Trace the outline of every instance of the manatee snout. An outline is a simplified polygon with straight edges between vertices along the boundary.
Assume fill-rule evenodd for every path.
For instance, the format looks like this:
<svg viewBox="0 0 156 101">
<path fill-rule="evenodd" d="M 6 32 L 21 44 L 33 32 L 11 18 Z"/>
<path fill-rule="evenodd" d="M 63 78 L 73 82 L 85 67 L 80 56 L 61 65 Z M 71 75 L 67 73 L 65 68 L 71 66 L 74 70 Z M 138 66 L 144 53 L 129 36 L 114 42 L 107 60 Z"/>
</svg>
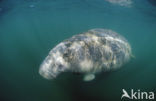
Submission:
<svg viewBox="0 0 156 101">
<path fill-rule="evenodd" d="M 40 66 L 39 73 L 40 75 L 47 79 L 53 79 L 57 77 L 57 75 L 64 71 L 65 71 L 66 67 L 65 68 L 65 63 L 62 61 L 64 61 L 62 56 L 61 56 L 59 52 L 59 55 L 57 51 L 57 53 L 53 51 L 51 51 L 44 61 L 42 63 Z"/>
</svg>

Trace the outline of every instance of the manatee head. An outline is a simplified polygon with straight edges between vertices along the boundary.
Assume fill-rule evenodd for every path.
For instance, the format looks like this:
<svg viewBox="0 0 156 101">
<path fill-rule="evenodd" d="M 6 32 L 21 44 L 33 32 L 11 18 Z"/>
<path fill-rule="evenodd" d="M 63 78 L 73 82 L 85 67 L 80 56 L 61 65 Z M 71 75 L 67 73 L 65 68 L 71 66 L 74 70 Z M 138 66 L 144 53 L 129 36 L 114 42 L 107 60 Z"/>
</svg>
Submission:
<svg viewBox="0 0 156 101">
<path fill-rule="evenodd" d="M 62 54 L 63 52 L 66 48 L 64 44 L 62 43 L 60 43 L 60 44 L 56 46 L 53 50 L 51 50 L 49 54 L 46 58 L 42 63 L 40 66 L 39 72 L 41 76 L 42 75 L 44 78 L 48 79 L 52 79 L 56 77 L 57 75 L 66 70 L 67 70 L 67 69 L 69 66 L 67 62 L 65 62 L 65 60 L 63 58 Z"/>
</svg>

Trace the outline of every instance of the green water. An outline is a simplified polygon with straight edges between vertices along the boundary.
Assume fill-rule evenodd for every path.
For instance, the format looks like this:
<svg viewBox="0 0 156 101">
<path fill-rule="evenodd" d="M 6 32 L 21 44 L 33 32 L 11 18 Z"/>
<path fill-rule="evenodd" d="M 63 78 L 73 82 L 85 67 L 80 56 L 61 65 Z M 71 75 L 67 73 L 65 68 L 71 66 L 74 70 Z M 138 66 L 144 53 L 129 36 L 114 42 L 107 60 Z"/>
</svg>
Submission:
<svg viewBox="0 0 156 101">
<path fill-rule="evenodd" d="M 0 71 L 0 101 L 120 101 L 123 88 L 129 91 L 132 89 L 144 91 L 151 91 L 156 92 L 156 21 L 156 7 L 146 0 L 133 0 L 132 7 L 124 7 L 112 4 L 102 0 L 0 0 Z M 132 51 L 135 56 L 131 61 L 120 69 L 114 72 L 97 74 L 96 79 L 91 82 L 86 82 L 82 81 L 82 75 L 75 75 L 71 73 L 62 73 L 56 80 L 50 81 L 45 79 L 40 76 L 38 72 L 39 66 L 51 49 L 61 41 L 74 35 L 88 30 L 93 28 L 102 28 L 111 29 L 121 34 L 128 40 L 132 47 Z"/>
</svg>

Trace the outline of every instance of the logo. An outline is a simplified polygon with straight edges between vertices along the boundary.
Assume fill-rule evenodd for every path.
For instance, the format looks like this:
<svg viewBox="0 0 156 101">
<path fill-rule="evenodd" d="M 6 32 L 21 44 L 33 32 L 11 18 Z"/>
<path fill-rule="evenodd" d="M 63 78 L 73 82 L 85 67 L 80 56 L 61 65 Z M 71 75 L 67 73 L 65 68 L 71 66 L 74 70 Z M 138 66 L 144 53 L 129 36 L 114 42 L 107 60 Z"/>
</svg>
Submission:
<svg viewBox="0 0 156 101">
<path fill-rule="evenodd" d="M 131 92 L 129 93 L 124 89 L 122 89 L 123 95 L 122 93 L 121 99 L 127 98 L 130 99 L 137 99 L 135 100 L 139 99 L 137 100 L 141 99 L 145 99 L 152 100 L 154 99 L 154 92 L 143 92 L 140 90 L 135 91 L 134 89 L 131 89 Z"/>
</svg>

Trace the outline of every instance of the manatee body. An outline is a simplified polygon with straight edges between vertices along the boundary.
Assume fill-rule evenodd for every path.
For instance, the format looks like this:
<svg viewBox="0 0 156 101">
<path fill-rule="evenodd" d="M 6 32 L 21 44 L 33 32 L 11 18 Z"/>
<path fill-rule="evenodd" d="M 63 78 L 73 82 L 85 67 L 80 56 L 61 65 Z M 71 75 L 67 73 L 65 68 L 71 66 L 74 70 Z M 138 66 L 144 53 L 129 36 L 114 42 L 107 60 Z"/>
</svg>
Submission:
<svg viewBox="0 0 156 101">
<path fill-rule="evenodd" d="M 98 28 L 96 29 L 92 29 L 88 31 L 81 34 L 75 35 L 72 37 L 60 43 L 50 51 L 49 55 L 46 58 L 41 65 L 39 71 L 40 75 L 47 79 L 51 79 L 56 78 L 59 73 L 69 71 L 73 72 L 84 73 L 88 75 L 83 80 L 88 81 L 94 79 L 94 74 L 103 71 L 110 71 L 118 68 L 129 61 L 131 57 L 131 49 L 130 45 L 126 39 L 122 36 L 111 30 L 107 29 L 102 29 Z"/>
</svg>

